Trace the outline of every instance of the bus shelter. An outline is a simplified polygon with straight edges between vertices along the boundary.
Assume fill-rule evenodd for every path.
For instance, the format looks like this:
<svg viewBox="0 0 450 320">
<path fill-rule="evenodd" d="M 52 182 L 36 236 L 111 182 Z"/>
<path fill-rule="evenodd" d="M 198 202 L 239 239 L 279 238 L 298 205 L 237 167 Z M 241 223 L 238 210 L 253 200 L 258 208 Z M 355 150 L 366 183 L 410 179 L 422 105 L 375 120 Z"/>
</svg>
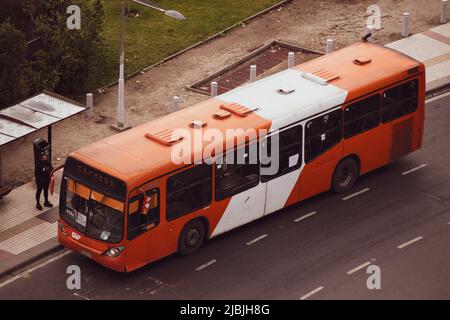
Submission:
<svg viewBox="0 0 450 320">
<path fill-rule="evenodd" d="M 45 90 L 44 92 L 37 95 L 8 108 L 0 110 L 0 197 L 11 190 L 2 185 L 2 150 L 7 145 L 18 139 L 26 136 L 41 129 L 47 129 L 47 140 L 50 145 L 50 158 L 51 160 L 52 125 L 53 125 L 82 112 L 86 110 L 86 107 L 78 103 L 67 98 Z"/>
</svg>

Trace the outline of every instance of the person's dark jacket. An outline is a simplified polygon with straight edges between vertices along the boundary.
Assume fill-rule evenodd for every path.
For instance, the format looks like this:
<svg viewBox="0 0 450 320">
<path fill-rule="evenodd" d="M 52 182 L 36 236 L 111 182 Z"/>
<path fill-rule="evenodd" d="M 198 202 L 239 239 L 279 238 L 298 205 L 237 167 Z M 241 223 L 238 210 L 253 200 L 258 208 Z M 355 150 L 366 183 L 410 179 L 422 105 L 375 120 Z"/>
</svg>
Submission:
<svg viewBox="0 0 450 320">
<path fill-rule="evenodd" d="M 36 183 L 41 184 L 48 184 L 50 181 L 50 176 L 53 169 L 52 164 L 48 161 L 40 161 L 35 167 L 35 177 Z"/>
</svg>

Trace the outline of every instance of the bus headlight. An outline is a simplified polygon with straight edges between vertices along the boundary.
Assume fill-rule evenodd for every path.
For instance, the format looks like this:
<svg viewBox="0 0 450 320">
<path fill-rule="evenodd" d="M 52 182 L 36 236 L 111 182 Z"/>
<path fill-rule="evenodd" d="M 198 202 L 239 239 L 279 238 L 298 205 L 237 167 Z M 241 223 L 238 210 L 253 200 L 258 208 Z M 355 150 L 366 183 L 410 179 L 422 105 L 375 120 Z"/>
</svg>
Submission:
<svg viewBox="0 0 450 320">
<path fill-rule="evenodd" d="M 122 247 L 114 247 L 107 250 L 102 254 L 105 255 L 109 257 L 117 257 L 122 253 L 120 252 L 124 251 L 125 247 L 121 246 Z"/>
</svg>

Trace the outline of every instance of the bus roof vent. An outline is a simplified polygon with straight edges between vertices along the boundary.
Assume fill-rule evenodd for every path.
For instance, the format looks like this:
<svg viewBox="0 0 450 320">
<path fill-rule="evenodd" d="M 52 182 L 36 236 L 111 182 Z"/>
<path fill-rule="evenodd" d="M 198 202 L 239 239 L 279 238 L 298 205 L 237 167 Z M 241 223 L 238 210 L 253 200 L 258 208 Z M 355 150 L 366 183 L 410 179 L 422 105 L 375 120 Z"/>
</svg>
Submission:
<svg viewBox="0 0 450 320">
<path fill-rule="evenodd" d="M 203 127 L 207 125 L 207 122 L 200 120 L 193 120 L 195 121 L 191 121 L 190 126 L 195 129 L 198 129 Z"/>
<path fill-rule="evenodd" d="M 329 71 L 321 69 L 312 73 L 303 73 L 302 76 L 307 79 L 316 83 L 324 86 L 333 81 L 339 78 L 340 78 L 339 75 Z"/>
<path fill-rule="evenodd" d="M 361 65 L 365 65 L 371 62 L 371 59 L 366 57 L 358 57 L 353 60 L 354 64 Z"/>
<path fill-rule="evenodd" d="M 214 118 L 222 120 L 230 117 L 231 115 L 231 113 L 225 110 L 220 110 L 216 112 L 213 115 Z"/>
<path fill-rule="evenodd" d="M 221 105 L 220 108 L 238 116 L 242 117 L 246 117 L 249 114 L 259 109 L 256 107 L 251 108 L 240 105 L 236 103 L 230 103 L 232 104 L 225 105 Z"/>
<path fill-rule="evenodd" d="M 161 131 L 153 133 L 148 133 L 144 136 L 149 139 L 164 145 L 169 146 L 174 144 L 182 140 L 183 138 L 182 136 L 174 132 L 174 131 L 170 129 L 166 129 Z"/>
</svg>

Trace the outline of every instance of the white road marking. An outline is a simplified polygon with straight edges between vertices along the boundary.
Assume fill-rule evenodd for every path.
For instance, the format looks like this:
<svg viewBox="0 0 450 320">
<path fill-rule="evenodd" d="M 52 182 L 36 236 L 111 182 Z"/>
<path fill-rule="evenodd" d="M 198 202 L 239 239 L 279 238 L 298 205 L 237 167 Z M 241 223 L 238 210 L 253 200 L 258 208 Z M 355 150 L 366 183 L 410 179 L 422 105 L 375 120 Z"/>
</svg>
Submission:
<svg viewBox="0 0 450 320">
<path fill-rule="evenodd" d="M 313 211 L 309 213 L 302 216 L 298 218 L 294 219 L 294 222 L 298 222 L 314 215 L 318 212 L 315 211 Z"/>
<path fill-rule="evenodd" d="M 91 299 L 82 295 L 77 293 L 73 293 L 73 295 L 81 298 L 85 300 L 91 300 Z"/>
<path fill-rule="evenodd" d="M 312 296 L 313 295 L 320 291 L 325 287 L 321 286 L 304 295 L 299 299 L 301 300 L 305 300 Z"/>
<path fill-rule="evenodd" d="M 365 188 L 359 191 L 349 195 L 341 199 L 345 201 L 352 198 L 357 196 L 370 190 L 370 188 Z"/>
<path fill-rule="evenodd" d="M 423 164 L 412 169 L 406 171 L 402 173 L 402 175 L 406 175 L 416 171 L 427 166 L 426 162 L 425 164 Z"/>
<path fill-rule="evenodd" d="M 204 264 L 196 268 L 195 271 L 201 271 L 206 268 L 217 262 L 216 259 L 213 259 Z"/>
<path fill-rule="evenodd" d="M 437 100 L 439 100 L 449 95 L 450 95 L 450 92 L 446 92 L 446 93 L 439 95 L 433 97 L 426 100 L 425 99 L 425 103 L 428 103 L 426 104 L 433 102 Z"/>
<path fill-rule="evenodd" d="M 63 252 L 54 257 L 39 264 L 31 268 L 26 270 L 19 274 L 1 283 L 0 284 L 0 288 L 2 288 L 8 285 L 21 278 L 25 278 L 29 276 L 30 273 L 39 269 L 55 261 L 60 259 L 71 252 L 71 251 L 67 250 Z"/>
<path fill-rule="evenodd" d="M 366 262 L 348 271 L 347 274 L 350 275 L 370 265 L 372 263 L 369 261 Z"/>
<path fill-rule="evenodd" d="M 418 236 L 420 237 L 417 237 L 400 245 L 397 246 L 398 249 L 401 249 L 414 243 L 418 241 L 423 239 L 423 236 Z"/>
<path fill-rule="evenodd" d="M 262 234 L 264 235 L 259 236 L 256 238 L 246 243 L 247 246 L 249 246 L 267 237 L 269 235 L 265 234 Z"/>
<path fill-rule="evenodd" d="M 424 193 L 424 195 L 430 198 L 438 201 L 442 201 L 440 198 L 427 193 Z"/>
</svg>

